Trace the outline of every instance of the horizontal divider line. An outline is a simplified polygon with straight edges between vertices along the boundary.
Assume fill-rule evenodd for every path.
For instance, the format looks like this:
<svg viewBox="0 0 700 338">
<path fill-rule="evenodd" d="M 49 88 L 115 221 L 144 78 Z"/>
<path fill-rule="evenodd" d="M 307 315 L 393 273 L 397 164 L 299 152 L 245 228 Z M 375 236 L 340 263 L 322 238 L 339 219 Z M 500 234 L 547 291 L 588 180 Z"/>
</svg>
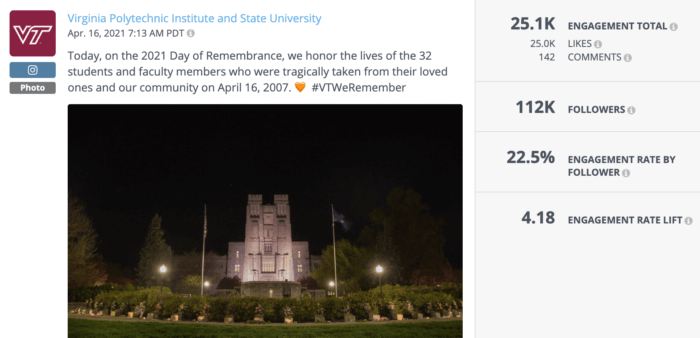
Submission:
<svg viewBox="0 0 700 338">
<path fill-rule="evenodd" d="M 565 133 L 583 132 L 584 133 L 618 133 L 629 132 L 652 133 L 696 133 L 700 131 L 474 131 L 481 133 L 542 133 L 546 132 Z"/>
<path fill-rule="evenodd" d="M 648 191 L 476 191 L 476 193 L 646 193 L 650 194 L 657 193 L 696 193 L 700 194 L 700 191 L 658 191 L 654 192 Z"/>
<path fill-rule="evenodd" d="M 648 82 L 649 83 L 696 83 L 700 81 L 474 81 L 480 83 L 494 83 L 503 82 L 505 83 L 510 82 L 514 82 L 516 83 L 521 82 L 525 83 L 534 82 L 550 82 L 555 83 L 559 82 L 574 83 L 580 82 L 581 83 L 626 83 L 635 82 L 644 83 Z"/>
</svg>

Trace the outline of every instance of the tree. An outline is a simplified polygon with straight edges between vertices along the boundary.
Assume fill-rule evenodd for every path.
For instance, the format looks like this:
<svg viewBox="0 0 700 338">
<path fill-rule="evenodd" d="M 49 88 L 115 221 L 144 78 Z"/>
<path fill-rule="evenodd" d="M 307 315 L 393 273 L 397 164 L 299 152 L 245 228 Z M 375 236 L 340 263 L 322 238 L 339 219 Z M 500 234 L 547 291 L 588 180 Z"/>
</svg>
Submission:
<svg viewBox="0 0 700 338">
<path fill-rule="evenodd" d="M 172 250 L 166 243 L 163 237 L 164 234 L 161 228 L 161 218 L 157 213 L 151 221 L 147 235 L 143 246 L 140 252 L 140 259 L 137 270 L 137 277 L 139 285 L 147 287 L 160 285 L 163 277 L 159 269 L 163 265 L 169 266 L 172 259 Z"/>
<path fill-rule="evenodd" d="M 429 207 L 421 201 L 421 195 L 411 189 L 394 188 L 387 197 L 387 206 L 375 209 L 370 215 L 372 225 L 362 230 L 359 242 L 374 248 L 378 259 L 389 257 L 396 253 L 396 260 L 400 266 L 403 279 L 408 280 L 413 284 L 424 275 L 441 274 L 447 264 L 443 250 L 445 242 L 442 228 L 444 224 L 443 220 L 434 218 L 428 213 Z M 384 248 L 381 242 L 393 242 L 396 246 L 396 250 L 378 250 L 377 244 Z M 421 271 L 418 276 L 413 275 L 414 270 Z"/>
<path fill-rule="evenodd" d="M 178 293 L 185 294 L 194 294 L 199 295 L 201 291 L 201 275 L 188 275 L 178 281 L 176 289 Z"/>
<path fill-rule="evenodd" d="M 90 286 L 103 284 L 107 279 L 107 275 L 102 262 L 102 258 L 97 252 L 97 234 L 92 225 L 91 219 L 87 215 L 85 211 L 85 204 L 75 197 L 69 195 L 68 216 L 68 283 L 69 287 L 84 285 Z"/>
<path fill-rule="evenodd" d="M 128 267 L 123 267 L 116 263 L 107 263 L 107 272 L 109 277 L 106 283 L 111 283 L 118 284 L 124 286 L 128 284 L 132 284 L 132 285 L 136 283 L 131 274 Z"/>
<path fill-rule="evenodd" d="M 97 272 L 95 279 L 91 283 L 90 285 L 98 286 L 107 283 L 109 278 L 108 269 L 108 265 L 104 260 L 101 254 L 97 253 L 93 259 L 92 258 L 92 263 L 94 263 L 96 268 Z"/>
<path fill-rule="evenodd" d="M 192 250 L 179 255 L 173 256 L 171 272 L 172 280 L 179 280 L 189 275 L 202 274 L 202 253 L 197 250 Z M 220 268 L 216 265 L 223 260 L 225 261 L 226 256 L 219 256 L 213 251 L 206 252 L 204 273 L 205 275 L 205 280 L 212 282 L 214 280 L 218 281 L 225 277 Z"/>
<path fill-rule="evenodd" d="M 447 263 L 442 266 L 440 271 L 430 270 L 432 271 L 425 272 L 419 269 L 415 269 L 412 274 L 411 280 L 414 285 L 425 285 L 436 286 L 445 283 L 451 283 L 462 284 L 462 270 L 453 270 L 448 262 Z"/>
<path fill-rule="evenodd" d="M 299 282 L 302 287 L 306 287 L 309 290 L 313 290 L 318 289 L 318 284 L 314 278 L 310 276 L 306 276 L 298 279 L 297 282 Z"/>
<path fill-rule="evenodd" d="M 219 282 L 217 286 L 217 290 L 220 289 L 233 289 L 236 287 L 241 286 L 241 279 L 237 276 L 235 276 L 231 278 L 229 277 L 225 277 Z"/>
<path fill-rule="evenodd" d="M 356 246 L 346 239 L 336 241 L 337 270 L 338 282 L 339 286 L 343 284 L 348 286 L 348 291 L 354 291 L 365 290 L 370 287 L 370 278 L 371 268 L 369 262 L 372 257 L 372 253 L 370 249 Z M 309 272 L 310 276 L 319 281 L 322 288 L 327 288 L 329 282 L 334 280 L 334 267 L 333 246 L 330 245 L 322 251 L 322 258 L 319 267 Z"/>
<path fill-rule="evenodd" d="M 400 254 L 396 245 L 393 239 L 392 233 L 388 230 L 383 230 L 378 232 L 374 248 L 374 256 L 371 264 L 376 270 L 376 266 L 381 265 L 383 269 L 381 278 L 380 280 L 378 275 L 374 278 L 378 281 L 381 280 L 383 284 L 405 284 L 405 280 L 402 273 L 403 269 L 400 262 Z"/>
</svg>

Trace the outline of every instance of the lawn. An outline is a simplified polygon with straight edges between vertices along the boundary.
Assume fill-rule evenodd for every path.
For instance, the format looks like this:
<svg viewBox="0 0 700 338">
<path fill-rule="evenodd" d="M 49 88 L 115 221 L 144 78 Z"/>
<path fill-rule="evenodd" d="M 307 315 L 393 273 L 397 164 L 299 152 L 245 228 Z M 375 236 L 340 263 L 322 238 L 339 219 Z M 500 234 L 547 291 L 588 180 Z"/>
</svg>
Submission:
<svg viewBox="0 0 700 338">
<path fill-rule="evenodd" d="M 75 319 L 68 319 L 68 337 L 128 337 L 132 338 L 141 337 L 335 337 L 462 337 L 462 321 L 442 321 L 419 323 L 359 324 L 347 325 L 284 326 L 280 325 L 270 326 L 233 326 L 198 324 L 184 324 L 145 322 L 125 322 Z"/>
</svg>

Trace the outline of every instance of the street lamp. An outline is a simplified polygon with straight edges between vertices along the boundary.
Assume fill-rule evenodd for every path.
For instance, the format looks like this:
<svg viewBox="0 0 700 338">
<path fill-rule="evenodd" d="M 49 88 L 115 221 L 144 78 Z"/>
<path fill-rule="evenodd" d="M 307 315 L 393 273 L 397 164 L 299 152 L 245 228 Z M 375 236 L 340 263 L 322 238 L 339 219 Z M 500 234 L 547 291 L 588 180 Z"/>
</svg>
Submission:
<svg viewBox="0 0 700 338">
<path fill-rule="evenodd" d="M 334 286 L 334 282 L 332 280 L 329 284 L 331 288 L 331 290 L 332 290 Z M 332 294 L 332 291 L 331 292 Z"/>
<path fill-rule="evenodd" d="M 164 276 L 166 269 L 165 265 L 162 265 L 160 268 L 161 276 L 162 276 L 161 291 L 161 295 L 163 292 Z"/>
<path fill-rule="evenodd" d="M 208 281 L 205 281 L 204 285 L 207 289 L 208 290 L 209 285 L 210 285 Z"/>
<path fill-rule="evenodd" d="M 380 294 L 383 294 L 382 290 L 381 275 L 382 271 L 383 273 L 383 269 L 379 264 L 376 268 L 376 272 L 379 274 Z"/>
</svg>

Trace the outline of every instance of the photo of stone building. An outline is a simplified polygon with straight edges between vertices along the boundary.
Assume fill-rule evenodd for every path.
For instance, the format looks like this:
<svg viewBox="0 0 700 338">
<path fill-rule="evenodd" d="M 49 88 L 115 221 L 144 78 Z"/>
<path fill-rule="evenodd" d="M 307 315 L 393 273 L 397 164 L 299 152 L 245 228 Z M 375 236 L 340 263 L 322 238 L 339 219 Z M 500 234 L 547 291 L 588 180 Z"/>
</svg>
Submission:
<svg viewBox="0 0 700 338">
<path fill-rule="evenodd" d="M 273 204 L 263 204 L 263 196 L 250 194 L 248 198 L 245 225 L 232 231 L 245 231 L 245 242 L 229 242 L 227 255 L 206 254 L 205 267 L 207 276 L 226 277 L 232 278 L 238 276 L 243 283 L 252 282 L 296 282 L 301 278 L 309 276 L 309 271 L 320 264 L 321 256 L 310 255 L 308 241 L 292 241 L 292 232 L 291 213 L 288 195 L 275 195 Z M 180 255 L 172 258 L 177 271 L 185 272 L 185 266 L 202 268 L 197 257 Z"/>
<path fill-rule="evenodd" d="M 320 256 L 310 256 L 307 241 L 292 241 L 292 230 L 291 215 L 288 195 L 274 195 L 274 203 L 270 205 L 263 205 L 262 195 L 248 195 L 248 204 L 246 209 L 245 242 L 229 242 L 228 263 L 226 277 L 238 276 L 242 282 L 259 281 L 296 281 L 300 278 L 308 276 L 308 271 L 320 260 Z"/>
</svg>

